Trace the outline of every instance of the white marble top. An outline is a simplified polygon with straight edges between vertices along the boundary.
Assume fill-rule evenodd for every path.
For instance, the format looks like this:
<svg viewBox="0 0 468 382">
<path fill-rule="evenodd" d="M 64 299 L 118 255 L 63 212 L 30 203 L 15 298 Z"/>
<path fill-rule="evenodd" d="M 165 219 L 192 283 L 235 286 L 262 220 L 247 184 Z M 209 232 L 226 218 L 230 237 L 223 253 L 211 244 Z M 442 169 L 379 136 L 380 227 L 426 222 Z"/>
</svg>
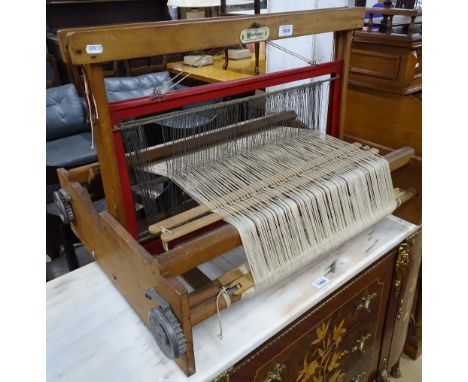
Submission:
<svg viewBox="0 0 468 382">
<path fill-rule="evenodd" d="M 235 363 L 334 291 L 391 249 L 415 230 L 416 226 L 391 215 L 362 234 L 325 256 L 323 260 L 311 268 L 262 293 L 241 301 L 221 312 L 224 337 L 221 342 L 218 338 L 218 318 L 214 316 L 195 327 L 193 335 L 197 372 L 188 379 L 174 363 L 163 356 L 151 334 L 126 301 L 95 262 L 47 283 L 47 381 L 97 381 L 128 382 L 132 381 L 171 382 L 187 381 L 191 382 L 208 381 Z M 312 285 L 313 281 L 324 274 L 331 281 L 319 290 Z M 335 262 L 334 272 L 330 272 L 330 265 Z"/>
</svg>

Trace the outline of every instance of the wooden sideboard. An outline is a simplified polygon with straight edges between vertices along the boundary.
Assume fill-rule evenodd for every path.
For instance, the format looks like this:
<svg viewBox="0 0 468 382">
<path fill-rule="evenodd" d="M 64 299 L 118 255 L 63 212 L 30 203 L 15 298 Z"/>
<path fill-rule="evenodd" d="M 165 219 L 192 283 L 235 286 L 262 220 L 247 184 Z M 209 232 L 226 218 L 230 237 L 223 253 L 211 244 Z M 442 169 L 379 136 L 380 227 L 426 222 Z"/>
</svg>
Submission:
<svg viewBox="0 0 468 382">
<path fill-rule="evenodd" d="M 366 140 L 393 149 L 406 145 L 413 147 L 418 157 L 422 157 L 422 93 L 420 92 L 408 95 L 404 95 L 352 85 L 348 89 L 345 130 L 345 134 Z"/>
<path fill-rule="evenodd" d="M 405 339 L 421 257 L 420 246 L 420 233 L 416 232 L 396 248 L 385 255 L 321 303 L 307 312 L 271 339 L 260 346 L 235 365 L 218 376 L 212 382 L 228 382 L 247 381 L 258 382 L 291 381 L 357 382 L 372 381 L 387 382 L 390 369 L 398 368 L 399 360 Z"/>
<path fill-rule="evenodd" d="M 352 46 L 350 65 L 349 84 L 399 94 L 411 94 L 421 91 L 422 87 L 422 34 L 411 35 L 378 33 L 359 31 L 355 31 Z"/>
<path fill-rule="evenodd" d="M 406 26 L 406 31 L 404 25 L 395 26 L 385 33 L 370 31 L 355 31 L 351 49 L 349 83 L 345 129 L 345 134 L 392 148 L 397 148 L 403 145 L 408 145 L 414 148 L 418 157 L 422 156 L 421 132 L 422 114 L 422 24 L 414 24 L 416 13 L 412 15 L 412 23 Z M 403 12 L 416 12 L 403 10 L 387 10 L 397 14 Z M 372 25 L 367 27 L 372 29 Z"/>
</svg>

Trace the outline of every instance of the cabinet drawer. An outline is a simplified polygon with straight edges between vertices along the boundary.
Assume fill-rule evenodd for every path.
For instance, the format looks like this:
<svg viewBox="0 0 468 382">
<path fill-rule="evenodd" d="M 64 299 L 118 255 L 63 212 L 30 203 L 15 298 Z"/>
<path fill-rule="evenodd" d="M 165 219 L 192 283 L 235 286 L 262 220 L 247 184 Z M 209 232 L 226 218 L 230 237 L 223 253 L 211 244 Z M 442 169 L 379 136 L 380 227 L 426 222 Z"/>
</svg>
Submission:
<svg viewBox="0 0 468 382">
<path fill-rule="evenodd" d="M 384 319 L 391 285 L 394 255 L 392 253 L 385 256 L 322 302 L 299 318 L 227 371 L 223 377 L 215 380 L 221 382 L 247 381 L 264 382 L 282 381 L 293 382 L 311 381 L 350 382 L 360 374 L 366 375 L 354 381 L 368 381 L 371 375 L 375 375 L 378 365 Z"/>
</svg>

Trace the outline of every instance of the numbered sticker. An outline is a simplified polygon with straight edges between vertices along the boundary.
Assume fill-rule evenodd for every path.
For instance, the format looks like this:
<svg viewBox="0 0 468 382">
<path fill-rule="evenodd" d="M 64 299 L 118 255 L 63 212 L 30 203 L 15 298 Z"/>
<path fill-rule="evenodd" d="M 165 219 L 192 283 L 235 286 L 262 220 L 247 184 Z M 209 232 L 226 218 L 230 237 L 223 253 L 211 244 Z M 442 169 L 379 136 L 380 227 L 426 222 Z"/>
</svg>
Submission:
<svg viewBox="0 0 468 382">
<path fill-rule="evenodd" d="M 311 284 L 318 289 L 319 289 L 328 284 L 330 281 L 327 277 L 323 276 L 318 278 Z"/>
<path fill-rule="evenodd" d="M 279 37 L 285 37 L 292 36 L 293 32 L 293 25 L 280 25 L 279 30 Z"/>
<path fill-rule="evenodd" d="M 89 54 L 102 54 L 103 52 L 103 48 L 101 44 L 89 44 L 91 45 L 86 45 L 86 52 Z"/>
</svg>

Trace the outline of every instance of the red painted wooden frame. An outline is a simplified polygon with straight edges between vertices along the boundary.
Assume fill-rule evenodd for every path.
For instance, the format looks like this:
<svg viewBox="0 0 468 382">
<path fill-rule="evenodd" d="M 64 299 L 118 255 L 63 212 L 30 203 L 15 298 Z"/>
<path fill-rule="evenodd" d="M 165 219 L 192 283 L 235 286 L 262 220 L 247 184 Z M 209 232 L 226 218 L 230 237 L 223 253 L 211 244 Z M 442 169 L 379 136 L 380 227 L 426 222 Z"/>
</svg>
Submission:
<svg viewBox="0 0 468 382">
<path fill-rule="evenodd" d="M 286 83 L 328 75 L 335 79 L 331 83 L 329 97 L 329 102 L 327 124 L 327 133 L 335 137 L 339 135 L 341 93 L 343 61 L 339 60 L 326 63 L 251 77 L 243 79 L 209 84 L 171 92 L 161 97 L 154 97 L 150 96 L 115 102 L 108 104 L 112 123 L 116 154 L 118 165 L 127 223 L 127 229 L 136 239 L 138 235 L 138 230 L 133 199 L 126 161 L 124 145 L 119 127 L 121 121 L 166 111 L 210 100 L 231 96 Z"/>
</svg>

